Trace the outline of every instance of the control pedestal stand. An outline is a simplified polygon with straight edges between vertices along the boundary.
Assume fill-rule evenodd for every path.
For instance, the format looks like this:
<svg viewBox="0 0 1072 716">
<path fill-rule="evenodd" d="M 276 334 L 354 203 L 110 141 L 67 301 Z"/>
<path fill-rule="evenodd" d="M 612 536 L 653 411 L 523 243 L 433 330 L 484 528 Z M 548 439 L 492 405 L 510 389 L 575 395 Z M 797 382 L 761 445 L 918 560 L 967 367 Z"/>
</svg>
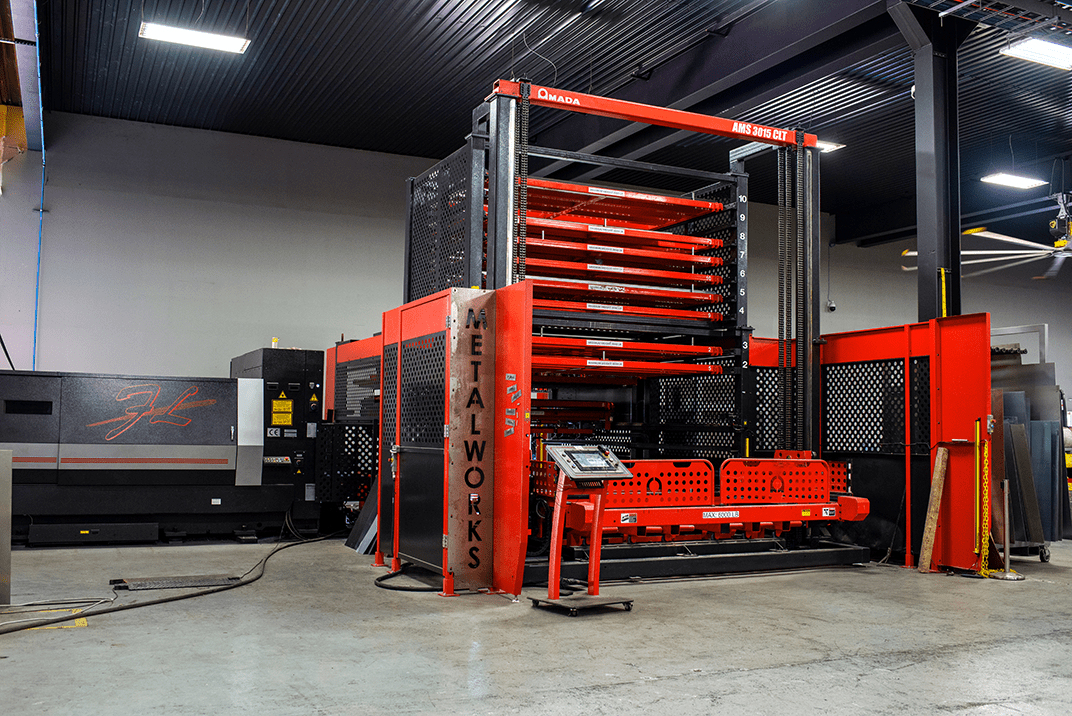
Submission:
<svg viewBox="0 0 1072 716">
<path fill-rule="evenodd" d="M 546 599 L 530 597 L 533 607 L 546 605 L 566 610 L 570 616 L 576 616 L 582 610 L 619 604 L 627 611 L 632 610 L 632 599 L 599 596 L 599 579 L 604 499 L 606 491 L 605 481 L 609 479 L 628 479 L 633 475 L 603 446 L 572 446 L 548 445 L 548 452 L 558 467 L 553 514 L 548 576 L 548 595 Z M 589 537 L 589 561 L 587 594 L 560 598 L 560 578 L 562 547 L 566 505 L 569 498 L 576 502 L 586 501 L 592 504 L 592 516 Z"/>
</svg>

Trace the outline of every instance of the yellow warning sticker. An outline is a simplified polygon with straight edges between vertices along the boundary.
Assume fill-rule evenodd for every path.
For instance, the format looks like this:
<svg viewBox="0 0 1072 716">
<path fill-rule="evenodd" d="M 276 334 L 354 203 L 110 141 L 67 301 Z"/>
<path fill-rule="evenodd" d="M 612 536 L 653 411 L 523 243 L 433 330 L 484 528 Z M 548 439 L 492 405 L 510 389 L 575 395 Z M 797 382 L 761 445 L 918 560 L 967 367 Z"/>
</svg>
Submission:
<svg viewBox="0 0 1072 716">
<path fill-rule="evenodd" d="M 279 399 L 286 399 L 287 397 L 284 392 L 281 391 L 280 396 L 279 394 Z"/>
<path fill-rule="evenodd" d="M 811 515 L 811 510 L 809 509 L 803 509 L 802 512 L 802 517 L 810 517 Z"/>
<path fill-rule="evenodd" d="M 272 400 L 272 413 L 289 413 L 293 412 L 293 400 Z"/>
<path fill-rule="evenodd" d="M 311 396 L 310 401 L 311 402 L 318 402 L 319 399 L 318 398 L 315 393 Z"/>
<path fill-rule="evenodd" d="M 289 426 L 293 424 L 292 419 L 292 413 L 273 413 L 271 423 L 274 426 Z"/>
</svg>

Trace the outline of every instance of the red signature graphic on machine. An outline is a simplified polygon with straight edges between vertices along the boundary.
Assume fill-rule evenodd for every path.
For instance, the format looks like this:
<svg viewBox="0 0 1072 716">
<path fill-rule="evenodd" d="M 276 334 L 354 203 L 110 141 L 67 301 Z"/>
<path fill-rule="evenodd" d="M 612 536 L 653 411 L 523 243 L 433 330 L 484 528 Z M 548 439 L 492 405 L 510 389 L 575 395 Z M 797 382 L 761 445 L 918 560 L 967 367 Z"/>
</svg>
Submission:
<svg viewBox="0 0 1072 716">
<path fill-rule="evenodd" d="M 127 405 L 123 415 L 88 425 L 85 427 L 95 427 L 118 422 L 122 424 L 115 427 L 105 436 L 105 440 L 111 441 L 131 428 L 145 417 L 150 424 L 163 423 L 184 427 L 190 424 L 191 418 L 177 414 L 181 411 L 216 404 L 216 399 L 208 399 L 197 401 L 188 400 L 198 393 L 199 389 L 196 385 L 188 388 L 172 403 L 166 407 L 156 407 L 156 403 L 161 391 L 161 386 L 156 384 L 139 384 L 123 387 L 116 396 L 116 401 L 121 402 L 134 400 L 144 395 L 143 403 Z"/>
</svg>

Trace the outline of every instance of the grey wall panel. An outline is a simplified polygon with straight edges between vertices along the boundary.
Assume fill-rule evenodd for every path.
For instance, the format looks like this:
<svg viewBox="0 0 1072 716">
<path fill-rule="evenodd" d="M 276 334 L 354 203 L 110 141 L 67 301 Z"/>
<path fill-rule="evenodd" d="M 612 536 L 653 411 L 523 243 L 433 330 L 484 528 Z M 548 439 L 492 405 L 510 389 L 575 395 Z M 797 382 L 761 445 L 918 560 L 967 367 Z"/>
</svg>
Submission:
<svg viewBox="0 0 1072 716">
<path fill-rule="evenodd" d="M 429 168 L 431 160 L 53 112 L 49 114 L 48 177 L 42 260 L 38 368 L 81 372 L 227 376 L 230 359 L 280 337 L 281 345 L 320 348 L 333 344 L 341 333 L 361 337 L 379 330 L 381 313 L 397 304 L 402 277 L 404 180 Z M 0 249 L 0 327 L 17 367 L 30 369 L 38 231 L 35 209 L 40 200 L 40 154 L 23 154 L 5 166 Z"/>
</svg>

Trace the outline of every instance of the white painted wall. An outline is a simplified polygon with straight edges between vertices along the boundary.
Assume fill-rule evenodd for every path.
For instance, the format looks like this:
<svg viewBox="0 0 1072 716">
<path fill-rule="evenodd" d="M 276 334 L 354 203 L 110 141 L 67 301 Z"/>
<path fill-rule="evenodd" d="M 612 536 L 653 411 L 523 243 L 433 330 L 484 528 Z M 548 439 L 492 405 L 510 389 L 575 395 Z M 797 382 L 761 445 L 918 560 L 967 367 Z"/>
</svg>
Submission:
<svg viewBox="0 0 1072 716">
<path fill-rule="evenodd" d="M 282 346 L 329 347 L 339 336 L 366 337 L 379 329 L 381 312 L 401 303 L 405 179 L 429 167 L 429 160 L 188 129 L 53 113 L 47 117 L 48 155 L 38 368 L 48 370 L 215 376 L 227 374 L 230 358 L 280 338 Z M 0 204 L 0 328 L 19 369 L 30 366 L 40 154 L 24 154 L 4 167 L 4 191 Z M 840 245 L 831 249 L 830 294 L 839 310 L 821 315 L 823 333 L 915 322 L 917 316 L 915 275 L 900 271 L 903 243 L 868 249 Z M 1072 266 L 1056 282 L 1031 282 L 1028 274 L 964 280 L 964 311 L 991 311 L 994 326 L 1050 322 L 1050 355 L 1062 384 L 1072 390 Z M 776 336 L 776 212 L 772 206 L 751 205 L 750 321 L 759 336 Z M 833 218 L 823 217 L 824 246 L 833 231 Z M 828 277 L 824 268 L 821 283 L 825 303 Z"/>
<path fill-rule="evenodd" d="M 37 368 L 43 370 L 215 376 L 228 374 L 230 358 L 279 339 L 282 347 L 327 348 L 343 333 L 360 338 L 379 330 L 381 312 L 400 303 L 404 241 L 405 179 L 426 170 L 431 160 L 197 130 L 55 113 L 46 117 L 48 172 L 46 190 Z M 40 187 L 40 154 L 25 154 L 6 165 L 0 208 L 0 326 L 18 368 L 30 368 L 33 321 L 33 284 L 38 235 L 35 208 Z"/>
<path fill-rule="evenodd" d="M 823 215 L 821 224 L 823 268 L 821 274 L 822 304 L 826 303 L 828 293 L 837 306 L 836 312 L 821 312 L 821 330 L 823 334 L 917 322 L 917 274 L 902 271 L 901 251 L 915 247 L 912 240 L 863 249 L 851 245 L 827 246 L 834 229 L 834 217 Z M 1066 264 L 1056 280 L 1035 282 L 1031 277 L 1047 266 L 1044 261 L 1029 267 L 962 280 L 962 307 L 964 313 L 991 312 L 991 327 L 1049 323 L 1048 361 L 1056 364 L 1058 382 L 1072 398 L 1072 268 Z M 750 204 L 750 322 L 757 336 L 772 337 L 777 336 L 777 278 L 776 207 Z M 999 339 L 995 343 L 1021 342 L 1029 351 L 1024 362 L 1037 362 L 1037 340 L 1029 336 Z M 829 282 L 826 274 L 829 255 Z"/>
</svg>

